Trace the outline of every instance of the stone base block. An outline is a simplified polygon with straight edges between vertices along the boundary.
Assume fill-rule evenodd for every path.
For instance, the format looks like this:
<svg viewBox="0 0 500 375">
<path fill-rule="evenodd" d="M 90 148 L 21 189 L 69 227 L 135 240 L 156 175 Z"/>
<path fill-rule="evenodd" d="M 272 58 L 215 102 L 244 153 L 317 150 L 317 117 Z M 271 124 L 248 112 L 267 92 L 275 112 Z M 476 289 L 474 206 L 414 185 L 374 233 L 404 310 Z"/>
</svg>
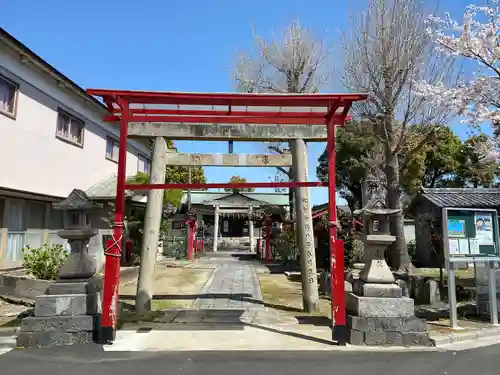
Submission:
<svg viewBox="0 0 500 375">
<path fill-rule="evenodd" d="M 373 297 L 399 298 L 403 296 L 402 289 L 398 285 L 394 284 L 381 284 L 367 283 L 358 279 L 353 286 L 353 293 L 359 296 Z"/>
<path fill-rule="evenodd" d="M 414 316 L 414 303 L 413 299 L 404 297 L 400 298 L 374 297 L 368 297 L 358 296 L 353 293 L 348 293 L 346 296 L 346 307 L 348 314 L 363 317 L 410 317 Z"/>
<path fill-rule="evenodd" d="M 58 295 L 81 294 L 93 294 L 97 292 L 97 288 L 94 281 L 90 280 L 86 280 L 82 281 L 74 280 L 76 281 L 59 281 L 51 285 L 48 290 L 47 295 Z"/>
<path fill-rule="evenodd" d="M 415 317 L 385 318 L 364 317 L 352 316 L 348 315 L 347 319 L 348 335 L 347 339 L 350 344 L 355 345 L 384 346 L 431 346 L 433 345 L 426 330 L 426 322 Z"/>
<path fill-rule="evenodd" d="M 356 330 L 349 330 L 348 335 L 348 342 L 352 345 L 383 346 L 418 346 L 431 347 L 433 344 L 427 332 L 408 332 L 410 333 L 392 332 L 376 331 L 364 333 Z"/>
<path fill-rule="evenodd" d="M 69 316 L 47 317 L 27 317 L 22 320 L 20 330 L 22 332 L 38 332 L 55 330 L 59 331 L 70 332 L 93 331 L 96 326 L 95 317 L 88 315 L 83 316 Z"/>
<path fill-rule="evenodd" d="M 415 317 L 398 317 L 394 318 L 368 317 L 363 317 L 348 315 L 347 318 L 347 326 L 351 329 L 363 332 L 378 331 L 382 331 L 411 332 L 427 332 L 427 325 L 426 320 Z"/>
<path fill-rule="evenodd" d="M 41 332 L 20 332 L 16 342 L 17 346 L 26 348 L 33 347 L 44 347 L 64 345 L 80 344 L 93 342 L 93 332 L 82 331 L 80 332 L 66 332 L 54 329 Z"/>
<path fill-rule="evenodd" d="M 35 307 L 34 316 L 39 317 L 65 316 L 86 315 L 96 315 L 98 312 L 98 296 L 95 294 L 68 294 L 66 295 L 42 295 L 37 297 L 35 301 Z"/>
</svg>

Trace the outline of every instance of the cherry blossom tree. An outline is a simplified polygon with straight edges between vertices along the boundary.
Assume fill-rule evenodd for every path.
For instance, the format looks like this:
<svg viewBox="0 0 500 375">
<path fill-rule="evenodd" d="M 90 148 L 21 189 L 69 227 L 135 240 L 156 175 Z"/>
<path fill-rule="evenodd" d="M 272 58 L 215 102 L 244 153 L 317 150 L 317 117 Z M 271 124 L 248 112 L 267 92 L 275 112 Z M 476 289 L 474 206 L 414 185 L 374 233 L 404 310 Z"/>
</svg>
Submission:
<svg viewBox="0 0 500 375">
<path fill-rule="evenodd" d="M 415 87 L 416 92 L 432 100 L 437 106 L 451 108 L 459 115 L 467 117 L 467 120 L 475 130 L 479 130 L 482 123 L 491 122 L 494 128 L 500 128 L 500 98 L 498 94 L 500 90 L 500 0 L 489 0 L 484 6 L 470 5 L 466 8 L 462 23 L 456 21 L 447 13 L 445 18 L 441 18 L 434 15 L 429 16 L 427 23 L 427 32 L 441 51 L 459 60 L 469 60 L 477 63 L 478 67 L 469 81 L 461 81 L 456 85 L 450 87 L 441 82 L 435 83 L 420 81 Z M 483 156 L 484 163 L 500 158 L 500 153 L 497 149 L 496 142 L 484 142 L 478 150 Z"/>
</svg>

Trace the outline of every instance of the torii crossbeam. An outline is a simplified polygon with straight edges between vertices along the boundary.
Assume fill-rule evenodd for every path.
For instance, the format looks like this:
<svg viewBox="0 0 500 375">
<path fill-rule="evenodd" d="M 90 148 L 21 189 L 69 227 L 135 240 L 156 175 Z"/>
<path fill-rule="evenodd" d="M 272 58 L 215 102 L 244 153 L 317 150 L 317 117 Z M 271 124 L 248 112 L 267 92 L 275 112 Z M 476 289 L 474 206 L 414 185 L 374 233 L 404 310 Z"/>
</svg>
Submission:
<svg viewBox="0 0 500 375">
<path fill-rule="evenodd" d="M 101 329 L 102 341 L 109 342 L 114 340 L 117 321 L 118 307 L 120 259 L 123 230 L 125 189 L 149 190 L 154 189 L 190 189 L 223 187 L 232 188 L 255 187 L 289 187 L 328 186 L 329 204 L 328 208 L 331 260 L 332 326 L 333 332 L 344 330 L 346 322 L 344 287 L 343 243 L 336 238 L 335 140 L 335 126 L 343 124 L 353 103 L 367 98 L 367 94 L 261 94 L 160 92 L 87 89 L 87 93 L 101 98 L 109 112 L 103 119 L 108 122 L 120 122 L 120 137 L 117 180 L 117 189 L 113 244 L 106 252 Z M 329 182 L 277 182 L 234 184 L 228 183 L 198 184 L 156 184 L 134 185 L 126 184 L 126 169 L 127 141 L 128 137 L 165 137 L 172 140 L 181 139 L 242 141 L 278 141 L 300 139 L 308 141 L 327 141 Z"/>
</svg>

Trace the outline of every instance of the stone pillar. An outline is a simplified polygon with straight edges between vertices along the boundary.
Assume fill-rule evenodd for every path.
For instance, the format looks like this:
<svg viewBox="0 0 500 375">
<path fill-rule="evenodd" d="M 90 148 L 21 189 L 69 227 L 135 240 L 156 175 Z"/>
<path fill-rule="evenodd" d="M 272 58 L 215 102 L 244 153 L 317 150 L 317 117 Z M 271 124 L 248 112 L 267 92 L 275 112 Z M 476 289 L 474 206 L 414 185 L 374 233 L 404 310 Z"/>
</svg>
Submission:
<svg viewBox="0 0 500 375">
<path fill-rule="evenodd" d="M 149 190 L 144 223 L 144 231 L 141 252 L 141 257 L 136 299 L 136 312 L 150 311 L 153 294 L 153 281 L 160 227 L 162 217 L 164 200 L 164 190 Z M 156 137 L 155 139 L 149 183 L 154 184 L 160 184 L 165 183 L 166 171 L 166 160 L 167 146 L 164 137 Z"/>
<path fill-rule="evenodd" d="M 213 251 L 214 253 L 217 252 L 218 239 L 219 225 L 219 212 L 220 210 L 218 205 L 215 206 L 214 215 L 214 221 L 213 232 L 214 230 L 213 237 Z"/>
<path fill-rule="evenodd" d="M 310 312 L 319 310 L 319 300 L 317 274 L 314 244 L 313 224 L 310 204 L 309 199 L 309 188 L 305 187 L 295 189 L 295 209 L 297 241 L 300 253 L 301 261 L 302 289 L 304 310 Z M 308 166 L 307 149 L 305 141 L 300 138 L 291 142 L 292 148 L 293 169 L 295 175 L 296 181 L 301 182 L 307 181 L 307 170 Z"/>
<path fill-rule="evenodd" d="M 254 250 L 254 223 L 253 223 L 251 211 L 250 212 L 248 220 L 249 241 L 250 245 L 250 251 L 253 252 Z"/>
</svg>

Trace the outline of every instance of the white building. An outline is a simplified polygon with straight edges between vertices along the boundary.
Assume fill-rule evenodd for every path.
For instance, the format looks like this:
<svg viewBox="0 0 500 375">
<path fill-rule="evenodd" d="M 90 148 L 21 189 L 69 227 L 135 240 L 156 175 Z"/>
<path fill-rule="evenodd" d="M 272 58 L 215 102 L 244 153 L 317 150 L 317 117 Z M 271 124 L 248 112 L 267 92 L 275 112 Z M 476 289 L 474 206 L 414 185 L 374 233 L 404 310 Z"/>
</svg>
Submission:
<svg viewBox="0 0 500 375">
<path fill-rule="evenodd" d="M 39 246 L 46 242 L 53 243 L 60 241 L 56 233 L 62 226 L 62 213 L 52 210 L 51 203 L 66 197 L 75 188 L 85 190 L 117 171 L 118 127 L 103 122 L 100 117 L 107 112 L 105 107 L 76 84 L 58 71 L 0 27 L 0 237 L 0 269 L 20 265 L 21 250 L 25 245 Z M 147 146 L 130 140 L 128 145 L 127 166 L 127 176 L 135 175 L 139 171 L 148 171 L 150 154 Z"/>
</svg>

